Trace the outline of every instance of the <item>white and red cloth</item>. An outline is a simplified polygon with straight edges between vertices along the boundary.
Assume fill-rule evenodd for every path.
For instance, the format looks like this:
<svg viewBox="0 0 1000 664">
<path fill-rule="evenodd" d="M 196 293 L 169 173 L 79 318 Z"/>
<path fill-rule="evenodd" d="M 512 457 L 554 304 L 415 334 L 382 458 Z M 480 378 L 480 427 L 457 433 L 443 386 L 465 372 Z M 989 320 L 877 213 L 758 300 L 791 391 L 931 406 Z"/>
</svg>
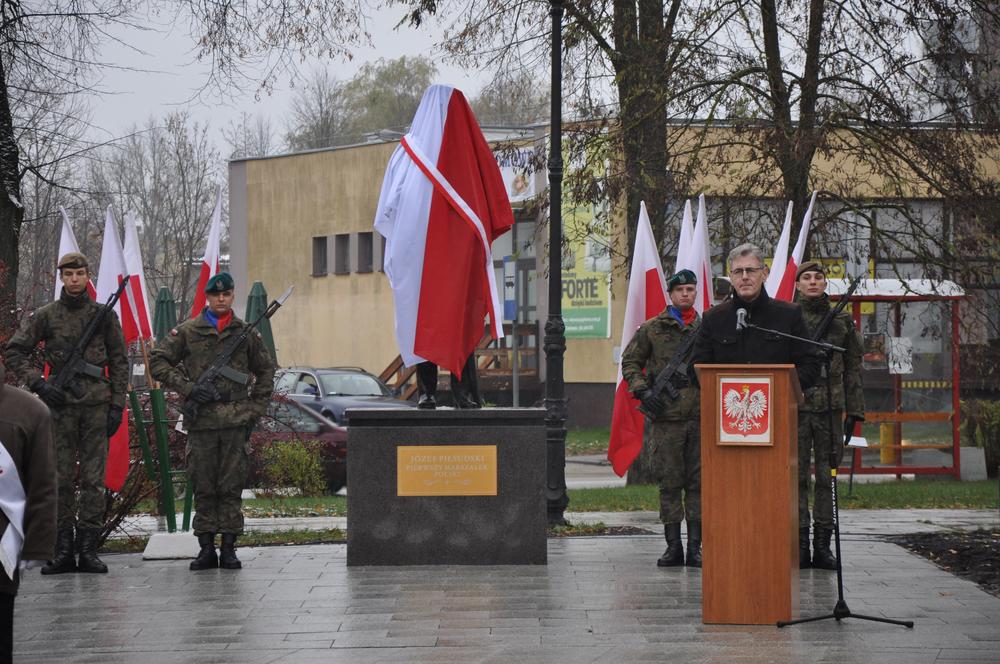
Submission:
<svg viewBox="0 0 1000 664">
<path fill-rule="evenodd" d="M 490 244 L 513 226 L 513 214 L 497 162 L 463 94 L 450 86 L 436 85 L 426 89 L 409 131 L 389 160 L 375 218 L 374 228 L 386 239 L 384 269 L 394 293 L 396 334 L 402 360 L 408 367 L 427 360 L 458 374 L 484 334 L 484 320 L 488 314 L 494 339 L 502 336 L 502 316 Z"/>
<path fill-rule="evenodd" d="M 796 244 L 785 266 L 780 283 L 775 293 L 768 292 L 775 299 L 790 302 L 794 299 L 795 290 L 796 272 L 802 263 L 811 225 L 811 219 L 817 192 L 813 192 L 809 205 L 805 213 L 800 231 Z"/>
<path fill-rule="evenodd" d="M 126 213 L 124 228 L 125 237 L 124 242 L 124 257 L 126 270 L 131 276 L 130 284 L 126 290 L 126 294 L 137 325 L 139 337 L 144 340 L 152 339 L 152 324 L 147 296 L 147 291 L 138 233 L 138 225 L 134 213 Z"/>
<path fill-rule="evenodd" d="M 764 287 L 769 296 L 774 297 L 778 292 L 787 263 L 790 238 L 790 233 L 793 211 L 793 204 L 790 200 L 787 206 L 784 224 L 774 251 L 770 271 Z"/>
<path fill-rule="evenodd" d="M 625 308 L 625 314 L 620 348 L 623 353 L 639 326 L 647 320 L 656 316 L 666 308 L 668 297 L 660 256 L 653 234 L 644 203 L 641 203 Z M 641 451 L 643 443 L 644 417 L 638 410 L 640 403 L 629 391 L 619 363 L 611 428 L 607 457 L 617 475 L 623 476 Z"/>
<path fill-rule="evenodd" d="M 711 263 L 711 251 L 705 200 L 703 194 L 699 196 L 697 216 L 690 242 L 683 254 L 679 254 L 677 262 L 677 271 L 684 269 L 689 269 L 696 275 L 698 282 L 698 293 L 694 305 L 695 310 L 701 315 L 714 305 L 714 275 Z"/>
<path fill-rule="evenodd" d="M 222 206 L 222 189 L 221 184 L 218 189 L 216 202 L 211 221 L 205 252 L 203 256 L 200 268 L 199 277 L 195 290 L 190 318 L 198 316 L 206 305 L 206 298 L 204 289 L 210 278 L 216 275 L 219 271 Z"/>
</svg>

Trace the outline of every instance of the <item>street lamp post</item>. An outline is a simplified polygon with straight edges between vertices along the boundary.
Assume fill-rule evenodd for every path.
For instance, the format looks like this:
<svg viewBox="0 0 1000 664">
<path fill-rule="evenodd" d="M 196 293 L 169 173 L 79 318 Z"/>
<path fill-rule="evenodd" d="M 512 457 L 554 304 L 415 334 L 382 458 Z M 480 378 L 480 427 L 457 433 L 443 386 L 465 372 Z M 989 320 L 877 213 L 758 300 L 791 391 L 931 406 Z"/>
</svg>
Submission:
<svg viewBox="0 0 1000 664">
<path fill-rule="evenodd" d="M 561 23 L 564 9 L 562 0 L 551 0 L 552 32 L 551 75 L 551 141 L 548 165 L 550 197 L 550 210 L 548 316 L 545 327 L 544 348 L 546 359 L 546 458 L 547 462 L 546 496 L 549 525 L 565 525 L 564 511 L 569 501 L 566 490 L 565 472 L 566 408 L 564 381 L 565 327 L 561 312 L 562 290 L 562 241 L 561 190 L 563 171 L 561 125 L 562 120 L 561 105 Z"/>
</svg>

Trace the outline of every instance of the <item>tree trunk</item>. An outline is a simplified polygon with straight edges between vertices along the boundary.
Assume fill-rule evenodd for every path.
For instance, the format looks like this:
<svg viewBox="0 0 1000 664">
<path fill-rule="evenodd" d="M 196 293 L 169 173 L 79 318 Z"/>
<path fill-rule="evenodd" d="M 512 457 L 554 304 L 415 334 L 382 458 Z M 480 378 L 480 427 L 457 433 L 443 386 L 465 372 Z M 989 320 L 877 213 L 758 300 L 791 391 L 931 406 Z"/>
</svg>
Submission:
<svg viewBox="0 0 1000 664">
<path fill-rule="evenodd" d="M 24 216 L 23 206 L 21 202 L 20 187 L 21 180 L 19 150 L 15 139 L 9 102 L 5 67 L 0 57 L 0 180 L 2 187 L 0 194 L 0 343 L 5 342 L 14 331 L 18 319 L 16 293 L 19 264 L 18 246 L 21 226 Z"/>
</svg>

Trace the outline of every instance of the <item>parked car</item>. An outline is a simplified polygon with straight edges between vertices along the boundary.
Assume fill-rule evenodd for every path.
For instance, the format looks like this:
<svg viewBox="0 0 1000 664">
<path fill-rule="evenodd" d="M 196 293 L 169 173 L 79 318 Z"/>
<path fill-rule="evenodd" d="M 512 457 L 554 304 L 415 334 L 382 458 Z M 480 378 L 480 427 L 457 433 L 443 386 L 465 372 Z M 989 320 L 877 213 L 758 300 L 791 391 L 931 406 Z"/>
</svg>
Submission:
<svg viewBox="0 0 1000 664">
<path fill-rule="evenodd" d="M 275 379 L 275 392 L 302 404 L 341 425 L 346 426 L 345 411 L 350 408 L 414 408 L 415 404 L 398 398 L 389 387 L 375 376 L 358 367 L 313 368 L 295 367 L 277 371 Z"/>
<path fill-rule="evenodd" d="M 260 419 L 251 439 L 252 446 L 264 443 L 280 444 L 298 441 L 319 441 L 322 445 L 320 457 L 328 492 L 335 493 L 345 486 L 347 481 L 346 461 L 347 447 L 347 430 L 319 413 L 281 395 L 275 395 L 270 402 L 267 415 Z M 262 474 L 263 458 L 251 451 L 250 487 L 258 485 Z"/>
</svg>

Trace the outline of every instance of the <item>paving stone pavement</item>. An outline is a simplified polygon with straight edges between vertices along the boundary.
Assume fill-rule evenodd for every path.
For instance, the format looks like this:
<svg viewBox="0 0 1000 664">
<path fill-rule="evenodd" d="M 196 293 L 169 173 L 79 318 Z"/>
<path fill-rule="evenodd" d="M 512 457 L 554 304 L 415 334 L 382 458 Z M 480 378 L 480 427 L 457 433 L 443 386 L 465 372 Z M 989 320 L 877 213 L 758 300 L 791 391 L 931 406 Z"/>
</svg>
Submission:
<svg viewBox="0 0 1000 664">
<path fill-rule="evenodd" d="M 345 567 L 345 545 L 241 548 L 244 570 L 188 572 L 186 561 L 142 561 L 138 554 L 106 555 L 110 574 L 43 577 L 33 570 L 24 580 L 15 608 L 15 656 L 18 663 L 176 663 L 397 662 L 580 663 L 589 662 L 745 662 L 894 663 L 997 662 L 1000 651 L 1000 600 L 894 545 L 863 532 L 844 540 L 846 600 L 854 612 L 915 621 L 915 629 L 853 619 L 823 621 L 779 629 L 771 626 L 710 626 L 701 624 L 700 570 L 655 568 L 664 543 L 656 536 L 549 539 L 548 566 Z M 829 613 L 836 600 L 836 575 L 809 569 L 800 578 L 802 617 Z"/>
</svg>

